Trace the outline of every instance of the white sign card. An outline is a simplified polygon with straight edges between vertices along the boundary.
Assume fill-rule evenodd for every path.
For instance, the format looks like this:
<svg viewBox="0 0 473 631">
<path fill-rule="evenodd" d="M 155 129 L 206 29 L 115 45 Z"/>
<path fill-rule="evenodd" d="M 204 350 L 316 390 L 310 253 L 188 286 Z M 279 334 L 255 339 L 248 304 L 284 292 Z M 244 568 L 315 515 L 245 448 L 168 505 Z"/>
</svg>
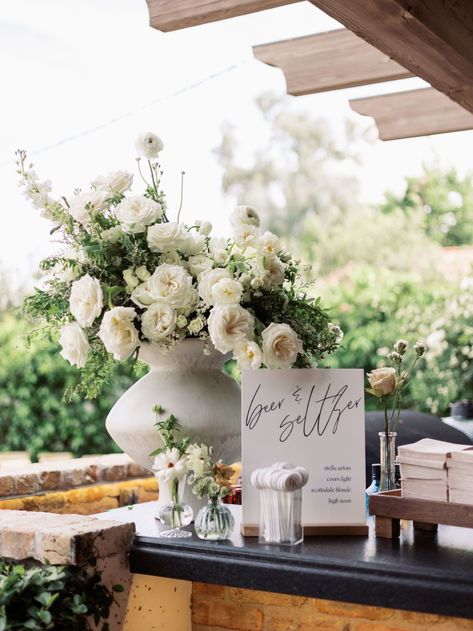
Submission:
<svg viewBox="0 0 473 631">
<path fill-rule="evenodd" d="M 243 526 L 253 527 L 259 523 L 259 505 L 258 492 L 250 483 L 251 473 L 258 468 L 270 466 L 276 462 L 288 462 L 295 466 L 304 466 L 309 473 L 309 480 L 303 491 L 302 519 L 305 526 L 328 526 L 359 525 L 365 523 L 365 429 L 364 406 L 364 374 L 362 369 L 304 369 L 270 370 L 243 371 L 242 380 L 242 414 Z"/>
</svg>

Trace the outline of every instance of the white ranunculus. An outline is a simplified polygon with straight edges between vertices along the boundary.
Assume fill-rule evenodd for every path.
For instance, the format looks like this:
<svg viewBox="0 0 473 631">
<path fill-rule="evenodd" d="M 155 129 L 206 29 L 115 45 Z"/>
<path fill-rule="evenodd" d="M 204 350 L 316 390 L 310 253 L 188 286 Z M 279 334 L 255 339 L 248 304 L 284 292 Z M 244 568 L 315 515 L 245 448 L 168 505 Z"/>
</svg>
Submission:
<svg viewBox="0 0 473 631">
<path fill-rule="evenodd" d="M 199 225 L 198 229 L 199 233 L 205 236 L 209 236 L 209 235 L 212 230 L 212 226 L 211 222 L 207 221 L 204 221 Z"/>
<path fill-rule="evenodd" d="M 188 260 L 188 264 L 189 270 L 194 277 L 197 278 L 203 273 L 211 269 L 213 264 L 210 258 L 203 254 L 198 255 L 190 256 Z"/>
<path fill-rule="evenodd" d="M 133 322 L 137 315 L 134 308 L 117 306 L 113 308 L 105 313 L 102 320 L 99 331 L 98 336 L 102 341 L 107 351 L 113 355 L 114 359 L 119 360 L 128 359 L 139 345 L 138 332 Z"/>
<path fill-rule="evenodd" d="M 250 226 L 257 229 L 260 225 L 260 219 L 258 213 L 252 208 L 248 206 L 244 205 L 238 205 L 230 216 L 230 223 L 234 230 L 237 230 L 241 228 Z"/>
<path fill-rule="evenodd" d="M 177 250 L 183 245 L 188 237 L 188 233 L 182 225 L 175 222 L 165 222 L 167 223 L 155 224 L 149 228 L 147 234 L 147 239 L 149 247 L 153 252 L 165 252 Z"/>
<path fill-rule="evenodd" d="M 266 256 L 273 256 L 277 254 L 280 249 L 280 241 L 278 237 L 274 234 L 268 231 L 266 231 L 257 241 L 256 245 L 259 250 Z"/>
<path fill-rule="evenodd" d="M 70 305 L 70 312 L 82 327 L 90 327 L 101 312 L 103 307 L 103 295 L 99 280 L 87 274 L 72 284 L 69 303 Z"/>
<path fill-rule="evenodd" d="M 192 278 L 183 267 L 174 265 L 162 264 L 155 271 L 146 282 L 149 292 L 155 301 L 160 301 L 176 309 L 185 309 L 195 302 L 196 294 L 195 290 L 192 286 Z"/>
<path fill-rule="evenodd" d="M 103 191 L 109 194 L 123 194 L 130 189 L 133 181 L 133 174 L 130 173 L 124 170 L 119 170 L 108 173 L 106 176 L 99 176 L 92 182 L 92 186 L 97 190 Z"/>
<path fill-rule="evenodd" d="M 184 455 L 181 456 L 177 448 L 167 449 L 156 456 L 152 468 L 158 480 L 166 483 L 176 478 L 180 481 L 187 473 L 187 457 Z"/>
<path fill-rule="evenodd" d="M 169 336 L 174 331 L 176 324 L 176 310 L 165 304 L 156 302 L 149 307 L 142 316 L 142 334 L 148 339 L 153 342 L 157 342 Z"/>
<path fill-rule="evenodd" d="M 215 307 L 211 310 L 208 321 L 208 325 L 210 337 L 216 349 L 223 353 L 230 352 L 239 338 L 251 338 L 253 333 L 254 319 L 250 313 L 239 305 L 231 304 L 233 305 L 223 305 Z"/>
<path fill-rule="evenodd" d="M 77 323 L 71 323 L 63 326 L 60 332 L 60 343 L 62 347 L 61 356 L 68 361 L 72 365 L 82 368 L 86 365 L 90 346 L 86 334 Z"/>
<path fill-rule="evenodd" d="M 134 234 L 144 232 L 148 226 L 156 221 L 162 216 L 163 212 L 162 206 L 158 203 L 151 199 L 138 195 L 123 199 L 115 208 L 115 214 L 118 219 L 123 225 L 126 231 Z"/>
<path fill-rule="evenodd" d="M 282 368 L 289 368 L 295 363 L 298 354 L 303 351 L 302 343 L 293 329 L 287 324 L 283 324 L 271 323 L 262 333 L 262 338 L 263 360 L 266 366 L 273 369 Z"/>
<path fill-rule="evenodd" d="M 102 240 L 114 244 L 119 242 L 123 233 L 122 227 L 118 226 L 114 226 L 110 228 L 103 231 L 100 236 Z"/>
<path fill-rule="evenodd" d="M 91 191 L 78 194 L 69 200 L 69 212 L 74 219 L 79 223 L 83 225 L 87 225 L 91 223 L 94 216 L 103 211 L 109 206 L 106 201 L 109 196 L 105 191 Z"/>
<path fill-rule="evenodd" d="M 203 272 L 200 276 L 198 282 L 198 288 L 199 294 L 207 306 L 213 305 L 212 290 L 215 284 L 220 280 L 224 278 L 233 278 L 227 268 L 216 268 Z"/>
<path fill-rule="evenodd" d="M 252 370 L 257 369 L 261 366 L 262 360 L 262 351 L 256 342 L 250 341 L 242 337 L 241 339 L 237 340 L 233 348 L 233 356 L 237 361 L 241 370 Z"/>
<path fill-rule="evenodd" d="M 164 147 L 162 140 L 155 134 L 151 132 L 143 132 L 135 139 L 135 147 L 139 156 L 151 160 L 155 159 Z"/>
<path fill-rule="evenodd" d="M 259 233 L 257 228 L 251 225 L 243 225 L 245 226 L 238 227 L 234 229 L 234 239 L 236 243 L 240 248 L 244 249 L 248 247 L 253 247 L 257 245 L 258 235 Z"/>
<path fill-rule="evenodd" d="M 138 306 L 145 309 L 149 307 L 155 300 L 151 293 L 148 284 L 148 280 L 139 285 L 135 288 L 131 295 L 131 300 Z"/>
<path fill-rule="evenodd" d="M 241 283 L 231 278 L 223 278 L 214 284 L 211 290 L 212 304 L 216 305 L 225 304 L 239 304 L 241 300 L 243 289 Z"/>
</svg>

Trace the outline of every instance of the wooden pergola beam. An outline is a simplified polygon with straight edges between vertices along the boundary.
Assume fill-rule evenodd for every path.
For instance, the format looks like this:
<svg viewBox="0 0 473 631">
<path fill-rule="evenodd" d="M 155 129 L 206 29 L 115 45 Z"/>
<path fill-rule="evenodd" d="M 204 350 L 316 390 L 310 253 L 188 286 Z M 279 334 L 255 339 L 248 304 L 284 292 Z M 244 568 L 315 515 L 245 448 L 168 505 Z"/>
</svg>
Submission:
<svg viewBox="0 0 473 631">
<path fill-rule="evenodd" d="M 341 29 L 322 33 L 285 40 L 253 47 L 255 57 L 267 64 L 280 68 L 285 75 L 288 93 L 296 96 L 412 77 L 412 73 L 347 29 Z"/>
<path fill-rule="evenodd" d="M 433 86 L 473 113 L 473 0 L 309 0 L 316 6 L 419 77 L 423 78 Z"/>
<path fill-rule="evenodd" d="M 432 88 L 426 88 L 412 91 L 394 93 L 366 98 L 350 100 L 350 106 L 355 112 L 374 118 L 379 132 L 380 140 L 391 140 L 473 129 L 473 114 L 464 109 L 445 95 Z"/>
<path fill-rule="evenodd" d="M 172 31 L 198 25 L 234 17 L 297 2 L 301 0 L 147 0 L 150 19 L 150 26 L 164 32 Z"/>
</svg>

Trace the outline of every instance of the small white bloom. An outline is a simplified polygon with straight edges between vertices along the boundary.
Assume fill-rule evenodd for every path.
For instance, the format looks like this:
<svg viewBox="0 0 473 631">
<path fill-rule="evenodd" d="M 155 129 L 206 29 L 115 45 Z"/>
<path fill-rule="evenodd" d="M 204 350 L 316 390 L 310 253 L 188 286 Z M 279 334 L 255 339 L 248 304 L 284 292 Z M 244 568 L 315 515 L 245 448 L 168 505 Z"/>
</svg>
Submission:
<svg viewBox="0 0 473 631">
<path fill-rule="evenodd" d="M 211 294 L 212 304 L 216 305 L 225 304 L 238 304 L 240 303 L 243 290 L 241 283 L 231 278 L 222 278 L 214 284 L 211 290 Z"/>
<path fill-rule="evenodd" d="M 302 342 L 298 337 L 295 331 L 287 324 L 281 324 L 271 323 L 262 333 L 262 338 L 263 360 L 266 366 L 273 369 L 282 368 L 288 368 L 292 366 L 296 360 L 298 354 L 303 352 Z"/>
<path fill-rule="evenodd" d="M 135 147 L 139 156 L 151 160 L 155 159 L 164 147 L 162 140 L 155 134 L 151 132 L 143 132 L 135 139 Z"/>
<path fill-rule="evenodd" d="M 211 222 L 207 221 L 201 222 L 198 228 L 199 233 L 205 236 L 209 236 L 209 235 L 212 230 L 212 226 Z"/>
<path fill-rule="evenodd" d="M 215 284 L 220 280 L 224 278 L 232 278 L 228 269 L 222 268 L 216 268 L 203 272 L 198 279 L 198 288 L 199 294 L 208 307 L 213 304 L 212 290 Z"/>
<path fill-rule="evenodd" d="M 222 354 L 232 350 L 233 346 L 239 338 L 251 338 L 253 333 L 254 319 L 249 312 L 239 305 L 232 304 L 214 307 L 211 311 L 208 321 L 209 334 L 213 344 Z"/>
<path fill-rule="evenodd" d="M 139 281 L 134 272 L 133 269 L 129 268 L 129 269 L 124 270 L 122 275 L 123 275 L 124 280 L 128 287 L 132 289 L 136 288 L 139 284 Z"/>
<path fill-rule="evenodd" d="M 224 238 L 218 237 L 212 237 L 209 242 L 209 250 L 211 253 L 215 253 L 217 251 L 223 250 L 225 251 L 227 247 L 227 242 Z"/>
<path fill-rule="evenodd" d="M 185 309 L 195 302 L 196 296 L 196 292 L 192 285 L 192 278 L 183 267 L 174 265 L 162 264 L 155 271 L 146 282 L 149 291 L 154 300 L 163 302 L 176 309 L 182 308 Z"/>
<path fill-rule="evenodd" d="M 266 256 L 272 256 L 277 254 L 280 248 L 280 242 L 278 237 L 274 234 L 268 231 L 267 231 L 258 239 L 256 244 L 258 249 Z"/>
<path fill-rule="evenodd" d="M 142 196 L 132 196 L 123 200 L 115 207 L 115 214 L 118 219 L 123 225 L 126 231 L 134 234 L 144 232 L 148 226 L 156 221 L 162 216 L 163 212 L 162 206 L 153 200 Z"/>
<path fill-rule="evenodd" d="M 182 329 L 186 327 L 188 323 L 188 321 L 186 317 L 184 315 L 180 314 L 177 318 L 177 326 Z"/>
<path fill-rule="evenodd" d="M 141 308 L 148 308 L 155 300 L 151 293 L 148 285 L 148 281 L 146 281 L 139 285 L 138 285 L 131 295 L 131 299 L 135 304 Z"/>
<path fill-rule="evenodd" d="M 187 451 L 187 461 L 188 469 L 192 471 L 195 478 L 201 477 L 206 473 L 210 472 L 211 464 L 211 449 L 205 445 L 191 444 Z"/>
<path fill-rule="evenodd" d="M 212 269 L 212 262 L 210 258 L 203 254 L 198 255 L 190 256 L 188 260 L 189 270 L 194 277 L 197 278 L 204 272 Z"/>
<path fill-rule="evenodd" d="M 96 279 L 87 274 L 80 279 L 72 283 L 69 303 L 71 313 L 82 327 L 90 327 L 101 312 L 103 307 L 103 298 L 102 291 L 99 280 Z"/>
<path fill-rule="evenodd" d="M 230 216 L 230 222 L 234 230 L 238 230 L 244 226 L 250 226 L 255 228 L 259 228 L 260 224 L 260 219 L 258 213 L 252 208 L 248 206 L 244 205 L 238 205 Z"/>
<path fill-rule="evenodd" d="M 174 331 L 176 324 L 176 311 L 172 308 L 165 304 L 156 302 L 152 304 L 145 312 L 142 317 L 142 331 L 144 336 L 152 342 L 157 342 L 169 336 Z"/>
<path fill-rule="evenodd" d="M 57 262 L 51 270 L 52 276 L 57 279 L 66 282 L 71 282 L 76 279 L 79 273 L 76 265 L 67 263 Z"/>
<path fill-rule="evenodd" d="M 119 307 L 113 308 L 105 313 L 102 320 L 99 331 L 98 336 L 102 341 L 107 351 L 113 355 L 114 359 L 119 360 L 128 359 L 139 345 L 138 332 L 133 322 L 137 315 L 134 308 L 124 307 Z"/>
<path fill-rule="evenodd" d="M 90 348 L 87 336 L 77 323 L 71 323 L 63 326 L 60 332 L 60 343 L 62 347 L 61 356 L 68 361 L 72 365 L 82 368 L 86 365 L 89 349 Z"/>
<path fill-rule="evenodd" d="M 244 249 L 250 246 L 256 246 L 258 241 L 258 228 L 251 225 L 244 225 L 234 229 L 234 239 L 238 246 Z"/>
<path fill-rule="evenodd" d="M 140 281 L 145 281 L 149 278 L 151 274 L 150 273 L 144 265 L 143 265 L 136 268 L 135 273 L 137 277 Z"/>
<path fill-rule="evenodd" d="M 124 170 L 119 170 L 117 171 L 111 172 L 105 176 L 99 176 L 92 182 L 92 186 L 97 190 L 103 191 L 109 194 L 123 194 L 130 189 L 133 181 L 133 174 L 130 173 Z"/>
<path fill-rule="evenodd" d="M 283 264 L 277 256 L 273 255 L 274 256 L 265 256 L 263 263 L 263 267 L 265 271 L 263 275 L 264 277 L 264 285 L 270 288 L 282 285 L 284 281 L 285 275 L 285 269 Z"/>
<path fill-rule="evenodd" d="M 181 456 L 177 448 L 171 448 L 161 453 L 156 456 L 152 467 L 158 479 L 163 482 L 168 482 L 176 477 L 179 480 L 183 479 L 187 473 L 187 459 L 185 455 Z"/>
<path fill-rule="evenodd" d="M 114 244 L 119 242 L 123 233 L 121 226 L 114 226 L 110 228 L 103 231 L 100 235 L 102 240 Z"/>
<path fill-rule="evenodd" d="M 79 223 L 83 225 L 87 225 L 91 223 L 95 215 L 106 210 L 108 205 L 106 201 L 109 196 L 105 191 L 91 191 L 78 194 L 69 201 L 69 211 L 72 217 Z"/>
<path fill-rule="evenodd" d="M 182 266 L 183 262 L 178 252 L 176 251 L 169 251 L 162 254 L 159 259 L 159 263 L 161 264 L 178 265 Z"/>
<path fill-rule="evenodd" d="M 185 243 L 188 237 L 188 233 L 182 225 L 175 222 L 165 222 L 167 223 L 156 224 L 150 227 L 147 232 L 147 239 L 149 247 L 153 252 L 167 252 L 173 250 L 179 250 Z"/>
<path fill-rule="evenodd" d="M 328 327 L 329 331 L 331 332 L 335 339 L 335 344 L 340 344 L 344 336 L 344 334 L 342 330 L 339 326 L 329 322 Z"/>
<path fill-rule="evenodd" d="M 179 249 L 183 254 L 187 256 L 194 255 L 201 253 L 205 246 L 205 239 L 204 235 L 193 235 L 188 232 L 186 238 L 179 247 Z"/>
<path fill-rule="evenodd" d="M 262 352 L 257 343 L 243 338 L 237 340 L 233 348 L 233 356 L 237 361 L 241 370 L 252 370 L 257 369 L 261 366 L 262 360 Z"/>
<path fill-rule="evenodd" d="M 205 321 L 203 317 L 199 316 L 198 317 L 191 320 L 188 326 L 188 328 L 189 332 L 193 334 L 197 334 L 203 329 L 205 325 Z"/>
</svg>

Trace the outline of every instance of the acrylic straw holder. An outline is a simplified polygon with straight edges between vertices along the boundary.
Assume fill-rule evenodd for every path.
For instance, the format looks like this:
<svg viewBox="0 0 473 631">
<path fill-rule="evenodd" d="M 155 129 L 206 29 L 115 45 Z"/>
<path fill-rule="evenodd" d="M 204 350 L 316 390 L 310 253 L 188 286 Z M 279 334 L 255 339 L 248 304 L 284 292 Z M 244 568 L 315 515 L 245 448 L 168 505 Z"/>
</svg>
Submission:
<svg viewBox="0 0 473 631">
<path fill-rule="evenodd" d="M 266 544 L 295 545 L 303 541 L 303 531 L 301 515 L 302 503 L 302 489 L 298 489 L 291 491 L 276 490 L 268 488 L 264 488 L 259 490 L 259 515 L 260 519 L 259 524 L 259 543 Z"/>
</svg>

